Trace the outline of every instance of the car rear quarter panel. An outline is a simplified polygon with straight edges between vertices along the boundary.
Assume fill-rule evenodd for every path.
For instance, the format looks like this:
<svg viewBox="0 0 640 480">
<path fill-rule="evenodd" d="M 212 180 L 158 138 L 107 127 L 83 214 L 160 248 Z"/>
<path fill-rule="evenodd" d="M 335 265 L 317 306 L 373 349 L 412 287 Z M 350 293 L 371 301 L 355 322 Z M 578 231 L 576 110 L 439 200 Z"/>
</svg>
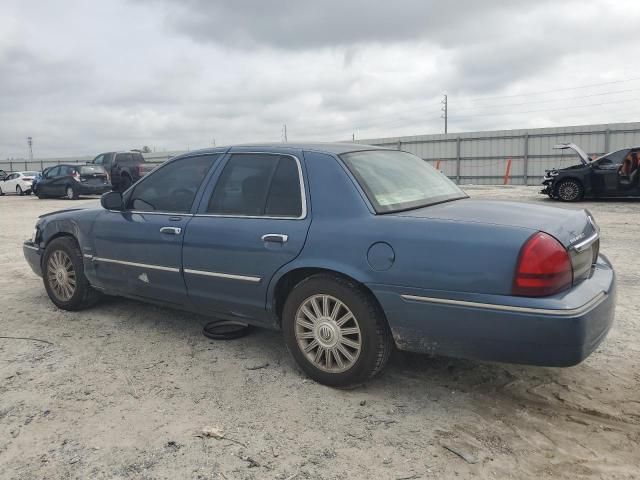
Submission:
<svg viewBox="0 0 640 480">
<path fill-rule="evenodd" d="M 270 289 L 272 293 L 279 278 L 291 270 L 299 268 L 323 268 L 347 275 L 364 284 L 388 285 L 432 290 L 507 295 L 510 291 L 520 247 L 534 231 L 525 228 L 435 219 L 405 217 L 393 215 L 373 215 L 361 193 L 338 159 L 326 154 L 305 152 L 311 197 L 312 221 L 305 246 L 299 257 L 281 269 L 274 278 Z M 371 246 L 378 242 L 386 242 L 393 250 L 391 266 L 386 269 L 373 269 L 367 254 Z"/>
</svg>

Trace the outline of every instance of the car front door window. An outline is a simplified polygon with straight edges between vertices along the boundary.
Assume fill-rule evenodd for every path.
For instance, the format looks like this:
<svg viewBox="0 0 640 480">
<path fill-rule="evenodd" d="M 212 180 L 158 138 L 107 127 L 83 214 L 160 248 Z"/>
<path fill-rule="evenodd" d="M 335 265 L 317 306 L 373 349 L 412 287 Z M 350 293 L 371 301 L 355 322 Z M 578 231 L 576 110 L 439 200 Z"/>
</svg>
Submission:
<svg viewBox="0 0 640 480">
<path fill-rule="evenodd" d="M 197 192 L 205 176 L 215 159 L 216 155 L 203 155 L 194 157 L 189 157 L 171 162 L 155 171 L 143 179 L 133 190 L 126 202 L 128 210 L 151 212 L 186 213 L 190 211 Z"/>
</svg>

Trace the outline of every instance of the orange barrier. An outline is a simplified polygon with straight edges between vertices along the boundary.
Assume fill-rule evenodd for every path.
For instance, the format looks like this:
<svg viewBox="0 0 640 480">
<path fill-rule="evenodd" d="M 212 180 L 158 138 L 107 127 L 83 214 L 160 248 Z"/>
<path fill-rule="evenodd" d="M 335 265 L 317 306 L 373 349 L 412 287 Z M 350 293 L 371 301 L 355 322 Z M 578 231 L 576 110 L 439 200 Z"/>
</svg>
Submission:
<svg viewBox="0 0 640 480">
<path fill-rule="evenodd" d="M 509 158 L 507 162 L 504 178 L 504 185 L 507 185 L 509 182 L 510 173 L 512 161 L 512 158 Z"/>
</svg>

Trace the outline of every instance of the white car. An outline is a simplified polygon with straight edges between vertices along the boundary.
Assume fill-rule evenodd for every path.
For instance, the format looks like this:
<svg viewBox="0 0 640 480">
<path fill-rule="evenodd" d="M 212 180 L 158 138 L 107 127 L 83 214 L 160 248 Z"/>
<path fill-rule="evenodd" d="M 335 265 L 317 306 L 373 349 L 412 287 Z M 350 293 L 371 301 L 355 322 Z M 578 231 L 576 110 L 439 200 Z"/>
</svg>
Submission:
<svg viewBox="0 0 640 480">
<path fill-rule="evenodd" d="M 32 188 L 32 183 L 34 178 L 38 172 L 32 171 L 25 171 L 23 172 L 14 172 L 8 175 L 4 180 L 0 180 L 0 196 L 9 193 L 14 193 L 20 195 L 31 194 Z"/>
</svg>

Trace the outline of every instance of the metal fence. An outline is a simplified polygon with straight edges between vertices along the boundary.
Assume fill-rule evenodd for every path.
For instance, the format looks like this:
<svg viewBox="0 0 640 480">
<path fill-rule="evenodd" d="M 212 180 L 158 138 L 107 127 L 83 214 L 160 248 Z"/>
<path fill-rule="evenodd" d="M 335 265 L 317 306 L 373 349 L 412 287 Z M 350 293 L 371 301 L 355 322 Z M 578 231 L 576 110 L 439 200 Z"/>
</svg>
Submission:
<svg viewBox="0 0 640 480">
<path fill-rule="evenodd" d="M 460 184 L 503 184 L 508 164 L 510 168 L 508 184 L 538 185 L 545 169 L 573 165 L 579 161 L 573 152 L 553 150 L 553 145 L 570 141 L 577 144 L 593 157 L 621 148 L 640 145 L 640 121 L 631 123 L 607 124 L 521 130 L 511 130 L 397 137 L 358 140 L 358 143 L 382 146 L 408 151 L 424 159 Z M 84 163 L 94 157 L 71 157 L 27 160 L 21 159 L 0 160 L 0 168 L 8 172 L 18 170 L 38 170 L 61 163 Z M 143 154 L 148 162 L 160 163 L 182 152 L 156 152 Z"/>
<path fill-rule="evenodd" d="M 508 184 L 538 185 L 545 169 L 556 167 L 564 167 L 579 163 L 577 156 L 570 150 L 554 150 L 553 146 L 559 143 L 571 142 L 581 146 L 592 158 L 621 148 L 640 145 L 640 122 L 521 130 L 494 131 L 384 138 L 359 140 L 358 143 L 382 146 L 410 152 L 424 159 L 460 184 L 504 184 L 508 164 L 510 168 Z"/>
<path fill-rule="evenodd" d="M 12 159 L 0 160 L 0 168 L 6 172 L 17 171 L 40 171 L 48 167 L 61 164 L 85 164 L 96 156 L 80 156 L 78 157 L 70 157 L 35 159 L 31 160 L 22 158 L 18 159 Z M 161 152 L 143 153 L 145 160 L 150 163 L 161 163 L 176 155 L 184 152 L 177 151 L 175 152 Z"/>
</svg>

